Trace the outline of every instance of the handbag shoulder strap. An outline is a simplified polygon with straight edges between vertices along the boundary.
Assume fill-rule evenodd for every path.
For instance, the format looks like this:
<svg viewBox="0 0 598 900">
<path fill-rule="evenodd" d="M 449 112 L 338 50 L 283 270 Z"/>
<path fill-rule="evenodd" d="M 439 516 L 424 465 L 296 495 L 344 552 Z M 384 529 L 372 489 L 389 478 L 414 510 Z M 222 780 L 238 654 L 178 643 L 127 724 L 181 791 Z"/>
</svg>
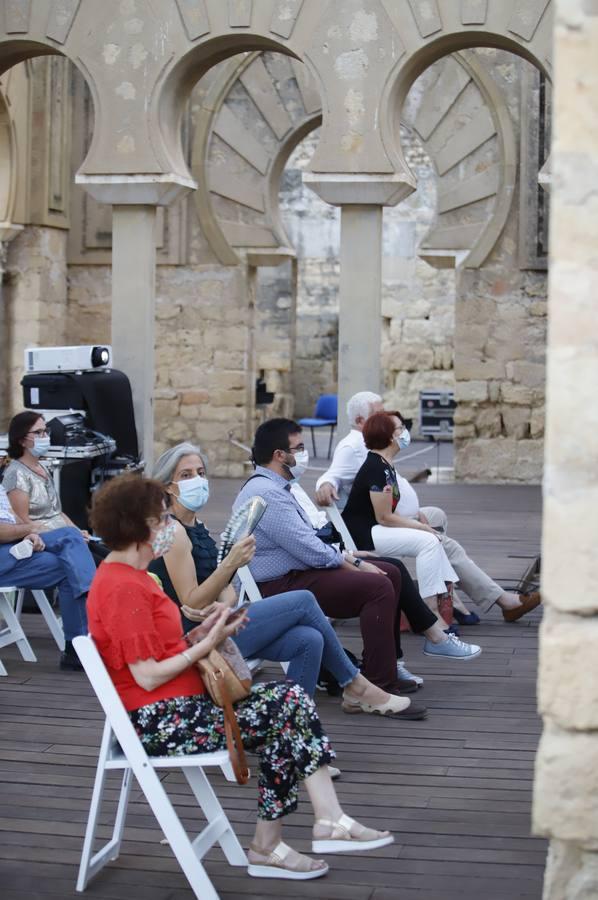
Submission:
<svg viewBox="0 0 598 900">
<path fill-rule="evenodd" d="M 221 688 L 223 699 L 223 708 L 225 732 L 227 746 L 233 770 L 237 783 L 242 784 L 247 784 L 250 775 L 241 735 L 238 723 L 226 684 L 222 683 Z"/>
</svg>

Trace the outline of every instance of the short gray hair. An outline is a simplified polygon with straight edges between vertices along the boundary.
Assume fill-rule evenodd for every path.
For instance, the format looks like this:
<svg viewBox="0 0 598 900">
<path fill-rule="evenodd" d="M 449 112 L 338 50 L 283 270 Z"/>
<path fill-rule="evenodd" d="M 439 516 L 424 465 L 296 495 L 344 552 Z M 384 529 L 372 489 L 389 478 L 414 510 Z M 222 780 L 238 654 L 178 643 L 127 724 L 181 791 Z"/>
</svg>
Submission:
<svg viewBox="0 0 598 900">
<path fill-rule="evenodd" d="M 175 471 L 180 460 L 184 457 L 192 454 L 197 455 L 201 458 L 205 466 L 205 461 L 201 450 L 199 446 L 188 442 L 178 444 L 166 451 L 158 458 L 153 467 L 152 476 L 155 480 L 167 485 L 172 481 Z"/>
<path fill-rule="evenodd" d="M 367 419 L 370 414 L 370 408 L 373 403 L 377 403 L 382 401 L 381 396 L 369 391 L 363 391 L 357 393 L 350 398 L 347 404 L 347 414 L 350 426 L 353 426 L 356 422 L 357 418 L 361 417 Z"/>
</svg>

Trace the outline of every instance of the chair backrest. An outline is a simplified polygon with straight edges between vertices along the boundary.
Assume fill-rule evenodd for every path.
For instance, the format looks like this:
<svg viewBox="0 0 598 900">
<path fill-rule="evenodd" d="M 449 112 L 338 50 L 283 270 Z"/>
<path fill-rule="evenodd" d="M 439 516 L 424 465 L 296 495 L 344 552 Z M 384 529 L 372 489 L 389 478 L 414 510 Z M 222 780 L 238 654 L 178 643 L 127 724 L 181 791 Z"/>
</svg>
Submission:
<svg viewBox="0 0 598 900">
<path fill-rule="evenodd" d="M 250 603 L 258 602 L 263 599 L 260 591 L 251 572 L 247 566 L 242 566 L 237 572 L 241 585 L 240 600 L 243 600 L 244 595 L 246 595 Z"/>
<path fill-rule="evenodd" d="M 73 639 L 73 644 L 90 682 L 123 753 L 133 768 L 137 765 L 147 766 L 147 756 L 124 706 L 108 673 L 91 635 L 78 636 Z"/>
<path fill-rule="evenodd" d="M 329 520 L 341 536 L 346 549 L 352 551 L 358 549 L 336 504 L 333 500 L 330 506 L 325 507 L 321 507 L 325 512 Z"/>
<path fill-rule="evenodd" d="M 338 398 L 336 394 L 325 394 L 319 396 L 316 406 L 314 417 L 337 421 L 338 403 Z"/>
</svg>

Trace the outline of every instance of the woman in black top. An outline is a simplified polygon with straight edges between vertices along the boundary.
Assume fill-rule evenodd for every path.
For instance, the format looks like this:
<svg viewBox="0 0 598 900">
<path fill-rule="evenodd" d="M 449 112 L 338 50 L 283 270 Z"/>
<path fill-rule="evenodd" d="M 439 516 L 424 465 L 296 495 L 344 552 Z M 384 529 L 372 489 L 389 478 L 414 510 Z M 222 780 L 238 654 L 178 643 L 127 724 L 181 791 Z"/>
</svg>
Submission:
<svg viewBox="0 0 598 900">
<path fill-rule="evenodd" d="M 369 417 L 363 428 L 364 441 L 369 452 L 355 479 L 343 516 L 356 543 L 361 549 L 374 549 L 382 556 L 398 557 L 415 556 L 420 593 L 433 611 L 438 615 L 438 595 L 444 593 L 448 584 L 458 580 L 443 548 L 440 537 L 430 525 L 399 515 L 396 510 L 400 495 L 393 461 L 399 451 L 399 441 L 404 425 L 398 413 L 379 412 Z"/>
</svg>

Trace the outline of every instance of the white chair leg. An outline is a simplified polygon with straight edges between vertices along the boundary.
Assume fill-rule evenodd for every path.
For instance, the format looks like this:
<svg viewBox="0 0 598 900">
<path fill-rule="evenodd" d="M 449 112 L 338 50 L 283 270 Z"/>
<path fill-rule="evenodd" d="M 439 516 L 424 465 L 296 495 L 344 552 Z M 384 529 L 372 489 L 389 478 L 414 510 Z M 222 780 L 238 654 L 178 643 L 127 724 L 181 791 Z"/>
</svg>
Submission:
<svg viewBox="0 0 598 900">
<path fill-rule="evenodd" d="M 149 767 L 142 770 L 138 769 L 135 774 L 139 784 L 165 836 L 195 895 L 198 900 L 219 900 L 219 896 L 213 886 L 199 858 L 194 846 L 181 823 L 163 786 L 154 769 Z M 212 828 L 209 824 L 205 830 Z"/>
<path fill-rule="evenodd" d="M 248 866 L 247 857 L 205 773 L 202 768 L 183 768 L 184 773 L 195 796 L 209 823 L 193 842 L 194 848 L 201 858 L 213 844 L 217 840 L 231 866 Z"/>
<path fill-rule="evenodd" d="M 9 674 L 8 673 L 1 660 L 0 661 L 0 676 L 6 676 Z"/>
<path fill-rule="evenodd" d="M 20 622 L 24 603 L 25 591 L 25 588 L 20 588 L 17 593 L 17 598 L 15 610 L 16 617 Z"/>
<path fill-rule="evenodd" d="M 34 662 L 38 661 L 35 654 L 18 620 L 10 602 L 4 592 L 0 592 L 0 616 L 5 619 L 6 627 L 0 631 L 0 647 L 6 646 L 15 642 L 24 660 Z"/>
<path fill-rule="evenodd" d="M 45 592 L 38 589 L 31 591 L 38 606 L 55 641 L 61 652 L 65 650 L 65 641 L 63 629 L 54 612 Z"/>
<path fill-rule="evenodd" d="M 114 848 L 114 831 L 112 839 L 94 855 L 93 848 L 102 803 L 107 771 L 105 766 L 112 737 L 112 729 L 106 721 L 101 744 L 84 841 L 76 888 L 79 892 L 84 891 L 90 879 L 108 862 L 115 857 L 112 852 Z M 121 811 L 127 772 L 125 770 L 117 814 L 117 822 Z M 122 827 L 118 843 L 119 848 L 122 835 Z M 124 817 L 121 813 L 122 824 L 124 825 Z M 128 790 L 126 797 L 128 802 Z"/>
</svg>

